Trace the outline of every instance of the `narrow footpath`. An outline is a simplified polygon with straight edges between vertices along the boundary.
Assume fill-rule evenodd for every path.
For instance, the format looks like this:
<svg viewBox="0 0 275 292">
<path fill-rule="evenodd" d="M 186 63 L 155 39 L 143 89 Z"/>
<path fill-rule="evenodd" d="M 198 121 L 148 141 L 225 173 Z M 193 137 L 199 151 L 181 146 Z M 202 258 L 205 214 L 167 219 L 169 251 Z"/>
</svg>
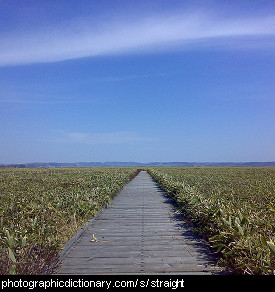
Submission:
<svg viewBox="0 0 275 292">
<path fill-rule="evenodd" d="M 220 272 L 219 268 L 215 266 L 215 258 L 210 254 L 204 241 L 192 233 L 189 227 L 175 211 L 172 200 L 160 189 L 146 171 L 141 171 L 138 176 L 126 185 L 122 189 L 112 201 L 111 205 L 100 213 L 97 217 L 93 219 L 66 244 L 61 255 L 62 262 L 55 274 L 87 274 L 91 275 L 100 274 L 182 274 L 188 275 L 215 274 Z"/>
</svg>

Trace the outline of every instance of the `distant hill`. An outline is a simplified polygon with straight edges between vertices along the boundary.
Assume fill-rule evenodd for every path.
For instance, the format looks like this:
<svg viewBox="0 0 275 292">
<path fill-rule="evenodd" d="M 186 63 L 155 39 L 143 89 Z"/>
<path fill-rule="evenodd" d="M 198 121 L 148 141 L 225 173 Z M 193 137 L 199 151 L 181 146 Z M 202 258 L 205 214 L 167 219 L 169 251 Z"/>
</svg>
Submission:
<svg viewBox="0 0 275 292">
<path fill-rule="evenodd" d="M 189 167 L 204 167 L 208 166 L 227 167 L 275 167 L 275 162 L 150 162 L 146 163 L 134 162 L 119 162 L 113 161 L 115 162 L 81 162 L 69 163 L 43 162 L 39 162 L 19 164 L 0 164 L 0 168 L 54 168 L 77 167 L 151 167 L 149 166 L 156 167 L 162 167 L 167 166 L 174 167 L 178 166 Z"/>
</svg>

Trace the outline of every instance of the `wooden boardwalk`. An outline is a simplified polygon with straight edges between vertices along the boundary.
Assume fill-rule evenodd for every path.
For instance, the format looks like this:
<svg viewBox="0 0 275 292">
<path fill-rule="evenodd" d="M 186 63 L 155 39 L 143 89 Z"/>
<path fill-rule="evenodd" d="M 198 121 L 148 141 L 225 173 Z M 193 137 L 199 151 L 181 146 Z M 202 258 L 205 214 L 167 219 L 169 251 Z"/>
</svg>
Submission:
<svg viewBox="0 0 275 292">
<path fill-rule="evenodd" d="M 147 172 L 143 171 L 124 187 L 113 200 L 110 206 L 102 211 L 98 216 L 83 227 L 67 244 L 61 254 L 62 262 L 55 274 L 87 274 L 91 275 L 98 274 L 193 274 L 217 274 L 220 270 L 215 265 L 215 259 L 208 251 L 206 243 L 192 233 L 185 222 L 181 221 L 180 215 L 176 213 L 171 199 L 160 189 Z"/>
</svg>

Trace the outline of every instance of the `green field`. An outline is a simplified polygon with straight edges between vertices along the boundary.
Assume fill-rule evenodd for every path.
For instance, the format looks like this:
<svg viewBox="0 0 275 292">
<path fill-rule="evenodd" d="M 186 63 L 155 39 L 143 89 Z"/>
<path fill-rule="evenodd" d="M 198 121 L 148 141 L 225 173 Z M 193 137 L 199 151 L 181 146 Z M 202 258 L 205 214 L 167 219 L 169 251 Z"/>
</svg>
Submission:
<svg viewBox="0 0 275 292">
<path fill-rule="evenodd" d="M 0 169 L 0 274 L 42 274 L 51 272 L 50 264 L 55 262 L 57 253 L 73 234 L 103 207 L 110 202 L 112 198 L 137 172 L 137 168 L 50 168 Z M 274 190 L 275 168 L 239 167 L 161 167 L 146 169 L 164 190 L 176 200 L 183 216 L 193 224 L 194 230 L 204 236 L 210 243 L 214 250 L 221 255 L 221 263 L 231 269 L 232 273 L 249 274 L 274 274 L 275 236 L 275 194 Z"/>
<path fill-rule="evenodd" d="M 50 264 L 55 261 L 57 253 L 64 244 L 73 236 L 75 232 L 104 206 L 109 203 L 112 198 L 130 178 L 134 176 L 137 170 L 133 168 L 98 168 L 36 169 L 9 169 L 0 169 L 0 274 L 14 273 L 25 274 L 38 274 L 50 272 Z"/>
<path fill-rule="evenodd" d="M 194 229 L 205 237 L 216 251 L 222 254 L 221 263 L 230 268 L 234 273 L 247 274 L 275 274 L 275 247 L 274 243 L 275 237 L 275 192 L 274 188 L 275 174 L 275 168 L 203 167 L 176 167 L 172 168 L 151 168 L 149 172 L 165 191 L 175 198 L 185 217 L 189 219 L 194 225 Z"/>
</svg>

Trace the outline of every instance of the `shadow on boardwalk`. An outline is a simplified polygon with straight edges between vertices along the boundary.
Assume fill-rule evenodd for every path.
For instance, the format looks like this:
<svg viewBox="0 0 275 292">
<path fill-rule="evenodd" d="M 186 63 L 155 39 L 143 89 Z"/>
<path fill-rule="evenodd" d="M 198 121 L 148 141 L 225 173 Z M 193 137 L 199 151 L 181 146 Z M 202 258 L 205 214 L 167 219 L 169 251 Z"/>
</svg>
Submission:
<svg viewBox="0 0 275 292">
<path fill-rule="evenodd" d="M 190 250 L 195 250 L 200 253 L 199 257 L 206 261 L 207 263 L 216 268 L 214 274 L 227 275 L 228 271 L 218 266 L 218 262 L 220 258 L 217 254 L 212 251 L 208 242 L 207 242 L 199 235 L 194 232 L 192 224 L 186 221 L 183 215 L 179 210 L 176 201 L 167 194 L 158 186 L 158 190 L 157 191 L 164 199 L 163 203 L 168 205 L 171 211 L 170 214 L 171 218 L 175 223 L 175 227 L 179 227 L 178 228 L 183 231 L 180 234 L 185 244 L 190 246 Z"/>
</svg>

